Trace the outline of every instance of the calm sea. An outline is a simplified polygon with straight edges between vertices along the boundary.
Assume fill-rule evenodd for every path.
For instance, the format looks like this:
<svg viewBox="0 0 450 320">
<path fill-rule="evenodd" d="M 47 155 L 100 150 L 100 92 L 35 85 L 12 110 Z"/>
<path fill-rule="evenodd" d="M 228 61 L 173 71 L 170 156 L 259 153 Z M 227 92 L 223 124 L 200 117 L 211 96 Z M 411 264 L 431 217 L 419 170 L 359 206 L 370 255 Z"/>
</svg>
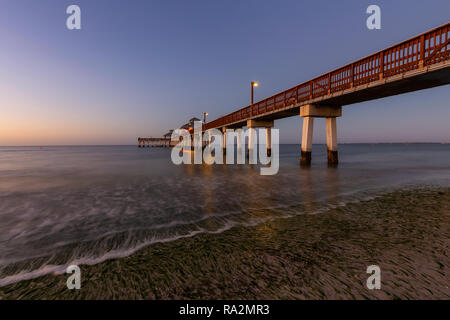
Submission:
<svg viewBox="0 0 450 320">
<path fill-rule="evenodd" d="M 68 264 L 94 264 L 110 258 L 127 256 L 140 248 L 156 242 L 170 241 L 204 232 L 218 233 L 237 225 L 253 225 L 267 220 L 303 214 L 317 214 L 334 207 L 371 198 L 377 195 L 397 188 L 424 185 L 450 186 L 450 144 L 351 144 L 339 146 L 340 158 L 339 168 L 326 168 L 326 146 L 316 144 L 313 149 L 313 166 L 309 169 L 299 169 L 299 145 L 281 145 L 280 150 L 280 171 L 275 176 L 261 176 L 258 166 L 238 165 L 185 165 L 175 166 L 170 159 L 170 150 L 158 148 L 139 149 L 135 146 L 46 147 L 0 147 L 0 286 L 48 273 L 63 272 Z"/>
</svg>

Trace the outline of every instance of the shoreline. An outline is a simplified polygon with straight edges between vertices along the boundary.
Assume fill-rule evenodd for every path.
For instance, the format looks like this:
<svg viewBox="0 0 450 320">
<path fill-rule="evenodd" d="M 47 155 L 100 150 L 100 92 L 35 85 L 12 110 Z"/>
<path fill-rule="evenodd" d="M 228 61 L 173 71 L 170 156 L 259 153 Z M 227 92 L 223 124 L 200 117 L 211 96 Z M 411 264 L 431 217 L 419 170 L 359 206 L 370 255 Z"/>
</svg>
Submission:
<svg viewBox="0 0 450 320">
<path fill-rule="evenodd" d="M 0 288 L 0 299 L 356 299 L 448 299 L 450 295 L 448 286 L 450 259 L 448 249 L 450 242 L 450 188 L 418 188 L 395 191 L 370 200 L 347 204 L 316 215 L 303 215 L 270 221 L 254 226 L 233 228 L 217 234 L 203 233 L 169 242 L 156 243 L 141 249 L 127 257 L 112 259 L 93 265 L 81 265 L 81 290 L 69 291 L 66 286 L 67 275 L 48 274 L 38 278 L 20 281 Z M 368 290 L 365 286 L 367 265 L 379 264 L 382 274 L 382 290 Z"/>
</svg>

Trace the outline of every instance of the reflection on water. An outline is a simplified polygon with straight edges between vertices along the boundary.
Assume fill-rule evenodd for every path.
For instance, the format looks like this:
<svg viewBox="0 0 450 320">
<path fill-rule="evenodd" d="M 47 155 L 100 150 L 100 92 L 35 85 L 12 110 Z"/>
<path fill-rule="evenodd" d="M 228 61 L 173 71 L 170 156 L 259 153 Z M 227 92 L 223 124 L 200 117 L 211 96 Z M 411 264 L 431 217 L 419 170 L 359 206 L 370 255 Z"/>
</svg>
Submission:
<svg viewBox="0 0 450 320">
<path fill-rule="evenodd" d="M 278 175 L 261 177 L 258 165 L 173 165 L 170 159 L 170 150 L 157 148 L 140 149 L 133 146 L 111 147 L 47 147 L 41 150 L 37 147 L 0 148 L 0 281 L 0 285 L 41 273 L 59 271 L 70 262 L 95 263 L 107 258 L 125 256 L 146 245 L 160 241 L 167 241 L 204 232 L 220 232 L 237 225 L 255 225 L 265 220 L 302 214 L 317 214 L 329 208 L 360 200 L 394 188 L 416 184 L 431 184 L 450 185 L 450 145 L 428 144 L 389 144 L 385 145 L 340 145 L 340 167 L 327 168 L 325 146 L 315 146 L 312 167 L 308 169 L 299 169 L 299 148 L 295 145 L 282 145 L 280 151 L 280 169 Z"/>
</svg>

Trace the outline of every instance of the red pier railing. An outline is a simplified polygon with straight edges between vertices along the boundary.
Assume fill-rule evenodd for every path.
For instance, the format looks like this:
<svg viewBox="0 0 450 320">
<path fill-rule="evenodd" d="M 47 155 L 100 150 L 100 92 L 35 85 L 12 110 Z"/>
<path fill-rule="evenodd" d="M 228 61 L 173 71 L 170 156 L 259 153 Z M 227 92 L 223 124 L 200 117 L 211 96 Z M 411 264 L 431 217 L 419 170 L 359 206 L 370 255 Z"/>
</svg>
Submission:
<svg viewBox="0 0 450 320">
<path fill-rule="evenodd" d="M 314 99 L 333 94 L 358 86 L 374 82 L 413 70 L 418 70 L 431 65 L 450 60 L 450 22 L 442 26 L 376 53 L 294 87 L 248 106 L 210 122 L 204 126 L 204 130 L 225 126 L 251 118 L 256 117 L 291 106 L 302 104 Z"/>
</svg>

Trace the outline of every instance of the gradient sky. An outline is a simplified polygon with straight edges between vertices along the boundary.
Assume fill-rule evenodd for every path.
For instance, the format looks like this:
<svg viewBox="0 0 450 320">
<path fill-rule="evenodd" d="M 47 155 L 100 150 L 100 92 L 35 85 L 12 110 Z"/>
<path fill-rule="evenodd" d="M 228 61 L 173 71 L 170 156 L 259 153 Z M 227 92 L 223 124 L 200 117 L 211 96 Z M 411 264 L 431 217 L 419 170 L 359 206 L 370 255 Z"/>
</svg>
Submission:
<svg viewBox="0 0 450 320">
<path fill-rule="evenodd" d="M 255 99 L 259 100 L 374 52 L 448 22 L 450 7 L 449 0 L 419 1 L 401 0 L 285 1 L 227 0 L 219 1 L 69 0 L 0 0 L 0 145 L 135 144 L 138 136 L 158 136 L 180 125 L 193 116 L 201 117 L 203 111 L 208 111 L 210 120 L 250 104 L 249 81 L 258 80 L 260 85 L 255 92 Z M 450 86 L 445 86 L 344 107 L 343 117 L 338 120 L 339 142 L 450 142 Z M 282 143 L 300 143 L 300 116 L 276 121 Z M 82 31 L 71 31 L 66 28 L 66 7 L 72 4 L 80 5 L 82 12 Z M 371 31 L 366 28 L 366 7 L 376 3 L 382 8 L 382 30 Z M 314 143 L 323 143 L 325 139 L 324 119 L 316 121 Z"/>
</svg>

